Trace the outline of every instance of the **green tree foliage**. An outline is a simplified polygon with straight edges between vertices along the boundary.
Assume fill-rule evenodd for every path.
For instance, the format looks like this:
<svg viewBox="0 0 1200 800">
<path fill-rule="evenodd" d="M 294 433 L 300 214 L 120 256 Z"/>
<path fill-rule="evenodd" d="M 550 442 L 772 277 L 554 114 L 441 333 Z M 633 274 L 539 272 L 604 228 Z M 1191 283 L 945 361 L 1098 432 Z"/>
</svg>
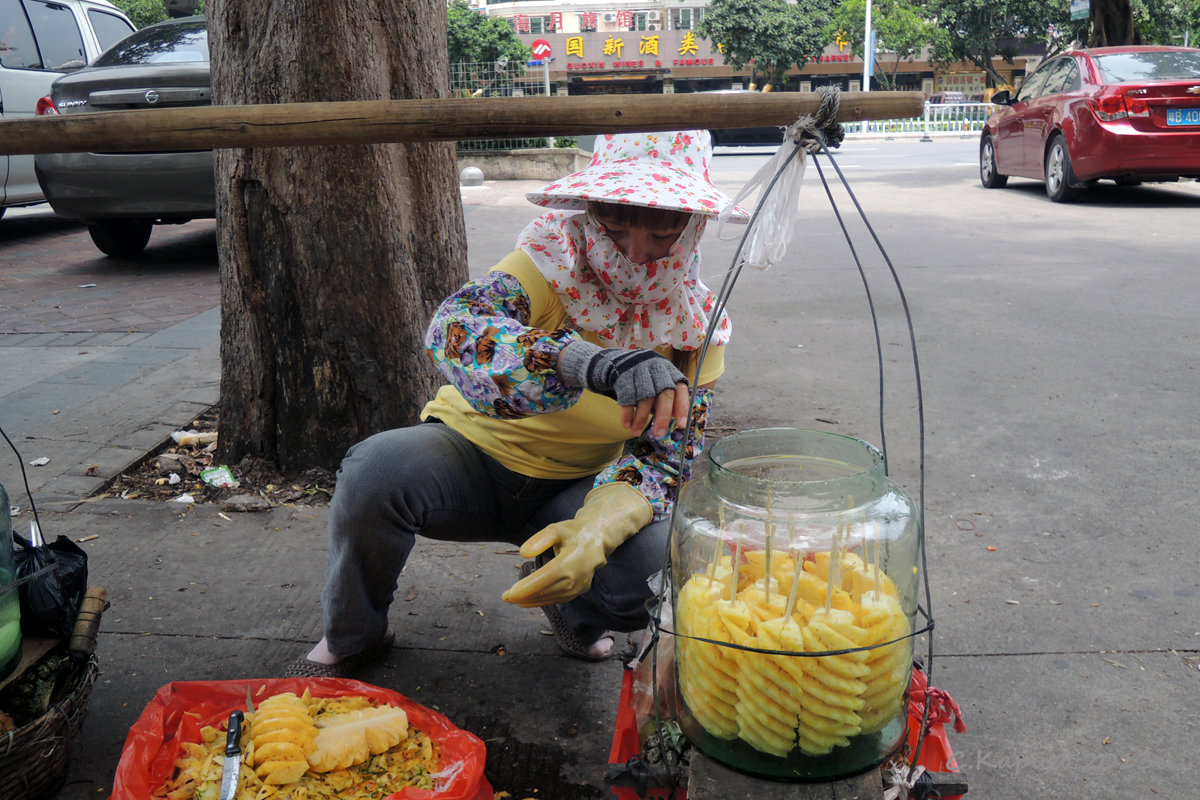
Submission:
<svg viewBox="0 0 1200 800">
<path fill-rule="evenodd" d="M 926 17 L 922 8 L 917 8 L 907 0 L 872 0 L 872 27 L 876 32 L 876 58 L 874 64 L 874 77 L 881 89 L 890 90 L 895 88 L 896 73 L 902 61 L 914 61 L 923 54 L 926 47 L 946 46 L 947 32 Z M 834 10 L 831 22 L 824 28 L 824 38 L 829 41 L 842 41 L 849 44 L 854 55 L 863 57 L 865 52 L 865 0 L 846 0 Z M 894 53 L 895 59 L 879 60 L 878 53 Z"/>
<path fill-rule="evenodd" d="M 727 64 L 738 70 L 750 66 L 752 83 L 758 84 L 757 76 L 762 75 L 766 84 L 772 86 L 780 83 L 786 70 L 793 64 L 803 65 L 821 54 L 827 42 L 824 30 L 830 18 L 832 0 L 797 0 L 794 4 L 781 0 L 712 0 L 705 15 L 697 29 L 698 34 L 721 46 Z"/>
<path fill-rule="evenodd" d="M 1184 45 L 1195 46 L 1200 23 L 1200 0 L 1091 0 L 1088 20 L 1076 23 L 1071 32 L 1077 42 L 1092 47 L 1135 44 Z"/>
<path fill-rule="evenodd" d="M 139 29 L 148 25 L 167 19 L 168 15 L 163 0 L 113 0 L 114 5 L 118 7 L 134 24 Z"/>
<path fill-rule="evenodd" d="M 925 12 L 945 29 L 947 36 L 942 42 L 934 44 L 933 55 L 934 62 L 970 61 L 988 73 L 990 85 L 996 85 L 1002 80 L 992 67 L 992 57 L 1000 57 L 1010 62 L 1019 50 L 1029 51 L 1030 45 L 1043 44 L 1048 54 L 1072 46 L 1093 46 L 1131 44 L 1182 44 L 1185 39 L 1194 46 L 1200 19 L 1200 0 L 1090 0 L 1090 19 L 1070 21 L 1068 0 L 1006 0 L 1002 4 L 991 0 L 930 0 Z"/>
<path fill-rule="evenodd" d="M 1134 0 L 1132 7 L 1134 25 L 1142 43 L 1149 44 L 1197 46 L 1200 30 L 1200 0 Z"/>
<path fill-rule="evenodd" d="M 944 29 L 947 34 L 933 43 L 932 59 L 938 63 L 971 62 L 987 74 L 989 86 L 997 86 L 1005 82 L 993 65 L 993 58 L 999 57 L 1010 63 L 1018 53 L 1032 42 L 1050 44 L 1052 31 L 1069 41 L 1071 31 L 1081 29 L 1081 24 L 1072 24 L 1069 18 L 1069 3 L 1064 0 L 1008 0 L 1000 4 L 992 0 L 931 0 L 926 7 L 926 13 Z"/>
<path fill-rule="evenodd" d="M 465 62 L 494 62 L 503 59 L 510 63 L 524 65 L 531 55 L 531 50 L 521 42 L 510 23 L 504 19 L 471 11 L 467 0 L 452 0 L 448 8 L 448 46 L 450 63 Z"/>
</svg>

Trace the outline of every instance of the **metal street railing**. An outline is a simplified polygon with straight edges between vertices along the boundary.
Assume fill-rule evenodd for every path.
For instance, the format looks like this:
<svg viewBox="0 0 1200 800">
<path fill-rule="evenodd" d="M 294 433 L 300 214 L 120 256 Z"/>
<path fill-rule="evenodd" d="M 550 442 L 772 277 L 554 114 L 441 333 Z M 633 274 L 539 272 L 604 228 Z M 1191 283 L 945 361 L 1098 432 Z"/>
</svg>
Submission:
<svg viewBox="0 0 1200 800">
<path fill-rule="evenodd" d="M 934 134 L 957 134 L 961 135 L 981 132 L 994 106 L 988 103 L 964 103 L 936 104 L 926 102 L 922 116 L 891 119 L 868 120 L 849 127 L 851 133 L 884 135 L 901 134 L 921 134 L 923 140 L 929 140 Z"/>
</svg>

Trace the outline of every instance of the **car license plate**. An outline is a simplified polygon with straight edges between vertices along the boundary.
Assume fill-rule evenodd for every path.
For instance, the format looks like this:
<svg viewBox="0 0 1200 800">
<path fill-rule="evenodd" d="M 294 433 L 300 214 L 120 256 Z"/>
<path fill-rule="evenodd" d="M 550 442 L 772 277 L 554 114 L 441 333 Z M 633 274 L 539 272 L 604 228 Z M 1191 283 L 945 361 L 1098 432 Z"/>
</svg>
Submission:
<svg viewBox="0 0 1200 800">
<path fill-rule="evenodd" d="M 1185 126 L 1200 125 L 1200 108 L 1192 108 L 1188 109 L 1167 109 L 1167 126 Z"/>
</svg>

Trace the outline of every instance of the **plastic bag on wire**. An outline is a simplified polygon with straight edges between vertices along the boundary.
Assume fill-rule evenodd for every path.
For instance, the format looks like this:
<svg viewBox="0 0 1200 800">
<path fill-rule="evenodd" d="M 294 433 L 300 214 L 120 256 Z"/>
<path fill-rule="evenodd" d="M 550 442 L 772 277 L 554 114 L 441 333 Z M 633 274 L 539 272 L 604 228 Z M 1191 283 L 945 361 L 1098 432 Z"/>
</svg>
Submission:
<svg viewBox="0 0 1200 800">
<path fill-rule="evenodd" d="M 817 153 L 823 146 L 838 147 L 844 138 L 845 130 L 837 120 L 841 91 L 835 87 L 820 87 L 817 92 L 822 98 L 816 113 L 803 115 L 784 129 L 783 142 L 772 157 L 755 174 L 718 218 L 718 237 L 722 239 L 740 238 L 736 235 L 724 236 L 725 225 L 740 202 L 761 188 L 760 202 L 750 222 L 751 229 L 745 233 L 740 252 L 741 263 L 763 270 L 782 262 L 798 218 L 797 202 L 807 163 L 807 153 Z"/>
<path fill-rule="evenodd" d="M 765 270 L 782 262 L 798 219 L 798 196 L 807 165 L 806 152 L 803 147 L 794 143 L 789 135 L 785 135 L 784 142 L 775 153 L 749 180 L 718 218 L 718 238 L 725 240 L 742 237 L 741 231 L 726 236 L 725 227 L 734 208 L 758 192 L 769 193 L 751 221 L 741 253 L 743 263 L 759 270 Z M 778 173 L 778 178 L 772 187 L 771 181 Z"/>
<path fill-rule="evenodd" d="M 14 555 L 15 571 L 19 593 L 22 633 L 35 638 L 63 638 L 71 635 L 77 615 L 87 589 L 87 554 L 69 538 L 61 535 L 53 542 L 45 544 L 40 541 L 40 534 L 35 527 L 31 533 L 32 542 L 15 533 L 13 537 L 16 548 Z"/>
<path fill-rule="evenodd" d="M 668 632 L 673 629 L 669 582 L 664 587 L 661 572 L 651 578 L 652 588 L 656 594 L 652 601 L 657 604 L 653 614 L 654 622 L 645 632 L 639 654 L 629 666 L 634 672 L 631 702 L 638 730 L 643 740 L 648 727 L 657 723 L 677 719 L 674 637 Z"/>
</svg>

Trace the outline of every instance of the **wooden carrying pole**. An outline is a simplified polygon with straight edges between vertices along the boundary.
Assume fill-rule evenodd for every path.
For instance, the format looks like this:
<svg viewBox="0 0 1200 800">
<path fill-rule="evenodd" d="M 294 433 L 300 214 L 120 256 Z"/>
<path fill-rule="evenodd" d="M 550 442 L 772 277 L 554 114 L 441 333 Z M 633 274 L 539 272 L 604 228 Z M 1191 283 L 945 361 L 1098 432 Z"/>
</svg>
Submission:
<svg viewBox="0 0 1200 800">
<path fill-rule="evenodd" d="M 525 138 L 698 128 L 718 129 L 786 125 L 818 110 L 822 97 L 817 93 L 777 93 L 590 96 L 502 98 L 468 98 L 327 102 L 151 109 L 60 115 L 0 122 L 0 155 L 99 151 L 118 152 L 443 141 L 503 138 Z M 923 110 L 923 95 L 918 92 L 850 92 L 841 94 L 837 120 L 843 122 L 919 116 Z"/>
</svg>

